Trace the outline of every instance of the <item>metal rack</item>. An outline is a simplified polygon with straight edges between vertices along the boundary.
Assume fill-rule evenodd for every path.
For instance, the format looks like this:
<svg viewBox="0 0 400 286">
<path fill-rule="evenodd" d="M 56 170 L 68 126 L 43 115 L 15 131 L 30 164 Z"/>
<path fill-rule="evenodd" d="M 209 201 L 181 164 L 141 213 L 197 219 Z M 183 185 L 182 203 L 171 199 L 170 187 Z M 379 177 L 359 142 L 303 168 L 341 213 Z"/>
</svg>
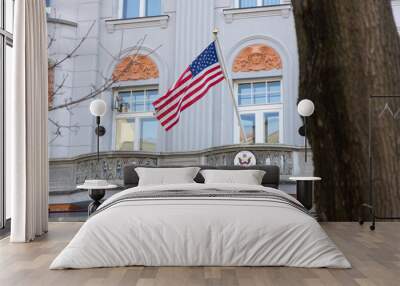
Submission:
<svg viewBox="0 0 400 286">
<path fill-rule="evenodd" d="M 376 216 L 375 211 L 372 182 L 372 168 L 373 166 L 371 142 L 372 134 L 372 100 L 376 98 L 382 99 L 395 98 L 400 98 L 400 96 L 371 96 L 369 99 L 369 114 L 368 137 L 369 167 L 368 165 L 369 171 L 368 175 L 369 179 L 369 202 L 361 204 L 360 208 L 359 217 L 358 221 L 360 225 L 364 225 L 365 219 L 363 213 L 363 211 L 366 207 L 369 211 L 369 218 L 371 221 L 370 229 L 371 231 L 375 230 L 376 219 L 389 220 L 400 220 L 400 217 L 384 217 Z"/>
</svg>

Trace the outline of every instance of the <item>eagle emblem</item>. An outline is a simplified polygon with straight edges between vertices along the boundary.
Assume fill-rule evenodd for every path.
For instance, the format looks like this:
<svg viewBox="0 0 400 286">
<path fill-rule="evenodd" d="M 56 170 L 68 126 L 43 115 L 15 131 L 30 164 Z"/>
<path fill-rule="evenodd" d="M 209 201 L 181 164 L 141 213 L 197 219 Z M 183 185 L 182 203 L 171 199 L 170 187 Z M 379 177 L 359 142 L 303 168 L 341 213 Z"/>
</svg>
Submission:
<svg viewBox="0 0 400 286">
<path fill-rule="evenodd" d="M 244 166 L 244 167 L 256 165 L 256 159 L 253 153 L 249 151 L 242 151 L 238 153 L 237 153 L 234 160 L 234 165 Z"/>
</svg>

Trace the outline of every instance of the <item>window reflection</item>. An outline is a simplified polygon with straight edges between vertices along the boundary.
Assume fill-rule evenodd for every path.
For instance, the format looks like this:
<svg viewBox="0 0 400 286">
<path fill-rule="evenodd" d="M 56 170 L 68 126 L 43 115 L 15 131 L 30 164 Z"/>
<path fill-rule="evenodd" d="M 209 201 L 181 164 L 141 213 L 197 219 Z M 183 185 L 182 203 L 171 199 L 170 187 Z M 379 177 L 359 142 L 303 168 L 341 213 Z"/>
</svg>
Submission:
<svg viewBox="0 0 400 286">
<path fill-rule="evenodd" d="M 124 3 L 123 8 L 124 6 L 123 13 L 123 17 L 126 18 L 132 18 L 139 17 L 140 11 L 140 0 L 124 0 Z"/>
<path fill-rule="evenodd" d="M 156 16 L 161 14 L 161 0 L 124 0 L 123 5 L 123 18 L 132 18 L 148 16 Z"/>
<path fill-rule="evenodd" d="M 161 13 L 161 0 L 147 0 L 146 3 L 146 16 L 153 16 L 160 15 Z"/>
<path fill-rule="evenodd" d="M 256 7 L 257 5 L 257 0 L 239 0 L 239 8 L 243 8 Z"/>
<path fill-rule="evenodd" d="M 116 122 L 116 150 L 121 151 L 133 151 L 134 145 L 135 125 L 135 121 L 132 117 L 128 119 L 117 119 Z"/>
<path fill-rule="evenodd" d="M 277 112 L 271 112 L 269 113 L 264 113 L 264 129 L 265 135 L 264 142 L 267 143 L 276 144 L 274 143 L 279 143 L 279 113 Z"/>
<path fill-rule="evenodd" d="M 156 151 L 156 146 L 158 135 L 157 137 L 158 129 L 158 122 L 156 119 L 152 118 L 144 118 L 142 119 L 141 120 L 141 132 L 140 149 L 143 151 Z"/>
<path fill-rule="evenodd" d="M 247 139 L 246 143 L 255 143 L 255 114 L 241 114 L 241 116 L 240 116 L 244 130 Z M 245 141 L 241 133 L 241 142 L 244 143 L 245 143 Z"/>
<path fill-rule="evenodd" d="M 280 4 L 280 0 L 263 0 L 263 5 L 265 6 L 274 5 L 278 5 Z"/>
</svg>

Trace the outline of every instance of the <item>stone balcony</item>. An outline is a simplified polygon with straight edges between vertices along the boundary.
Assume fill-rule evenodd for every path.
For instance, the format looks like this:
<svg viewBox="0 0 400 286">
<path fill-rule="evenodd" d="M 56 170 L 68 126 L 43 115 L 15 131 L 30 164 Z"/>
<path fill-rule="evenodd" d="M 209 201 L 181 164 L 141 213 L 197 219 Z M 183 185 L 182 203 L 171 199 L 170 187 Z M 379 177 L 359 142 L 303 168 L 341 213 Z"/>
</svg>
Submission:
<svg viewBox="0 0 400 286">
<path fill-rule="evenodd" d="M 292 182 L 288 181 L 289 177 L 295 175 L 311 175 L 313 171 L 311 157 L 306 165 L 304 161 L 304 151 L 302 147 L 283 145 L 258 144 L 242 145 L 233 145 L 221 146 L 198 151 L 165 153 L 149 152 L 139 152 L 135 151 L 129 152 L 121 151 L 101 152 L 99 165 L 95 153 L 81 155 L 73 158 L 63 159 L 49 159 L 50 169 L 50 204 L 72 204 L 89 200 L 86 191 L 76 189 L 77 185 L 83 183 L 86 179 L 98 177 L 122 186 L 123 168 L 126 164 L 133 164 L 155 166 L 163 166 L 167 165 L 174 166 L 197 165 L 224 166 L 234 165 L 234 158 L 237 153 L 241 151 L 249 151 L 254 154 L 258 165 L 276 165 L 280 167 L 281 173 L 281 183 L 280 188 L 289 193 L 295 193 L 295 187 Z M 107 197 L 120 190 L 107 191 Z"/>
</svg>

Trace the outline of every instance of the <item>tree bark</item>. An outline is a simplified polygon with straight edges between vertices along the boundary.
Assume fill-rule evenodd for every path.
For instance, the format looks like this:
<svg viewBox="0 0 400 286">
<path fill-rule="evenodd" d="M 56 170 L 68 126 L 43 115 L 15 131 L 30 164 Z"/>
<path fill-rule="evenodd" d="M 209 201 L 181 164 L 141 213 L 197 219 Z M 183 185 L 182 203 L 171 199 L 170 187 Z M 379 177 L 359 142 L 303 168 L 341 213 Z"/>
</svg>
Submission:
<svg viewBox="0 0 400 286">
<path fill-rule="evenodd" d="M 300 85 L 299 100 L 306 98 L 311 99 L 315 104 L 315 112 L 308 121 L 309 140 L 312 148 L 315 174 L 323 178 L 316 190 L 320 215 L 326 220 L 349 220 L 357 218 L 360 204 L 364 201 L 368 201 L 369 182 L 368 127 L 369 101 L 371 96 L 400 95 L 400 42 L 389 0 L 292 0 L 295 19 L 300 65 Z M 377 214 L 383 216 L 400 216 L 400 185 L 397 178 L 400 174 L 400 161 L 396 154 L 396 144 L 392 144 L 400 134 L 399 121 L 392 118 L 377 123 L 379 130 L 377 136 L 373 137 L 374 159 L 373 190 Z"/>
</svg>

